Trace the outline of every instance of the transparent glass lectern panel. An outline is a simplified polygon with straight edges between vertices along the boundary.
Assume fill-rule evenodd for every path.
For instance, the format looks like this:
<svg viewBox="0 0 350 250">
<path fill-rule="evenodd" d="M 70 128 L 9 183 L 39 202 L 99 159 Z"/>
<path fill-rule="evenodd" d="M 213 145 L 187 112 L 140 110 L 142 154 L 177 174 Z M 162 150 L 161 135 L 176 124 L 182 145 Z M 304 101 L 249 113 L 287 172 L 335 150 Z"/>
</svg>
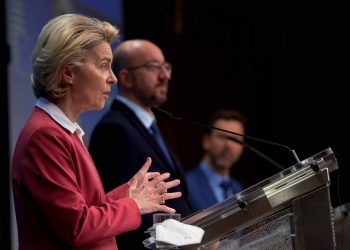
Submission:
<svg viewBox="0 0 350 250">
<path fill-rule="evenodd" d="M 263 220 L 248 227 L 229 234 L 216 241 L 201 246 L 197 249 L 204 250 L 267 250 L 274 249 L 293 250 L 294 240 L 295 235 L 294 233 L 293 214 L 292 209 L 287 209 L 268 217 Z"/>
<path fill-rule="evenodd" d="M 332 210 L 330 202 L 329 191 L 330 180 L 329 173 L 339 168 L 331 147 L 320 152 L 262 181 L 226 200 L 182 219 L 182 222 L 200 227 L 205 231 L 201 244 L 185 247 L 184 250 L 201 249 L 237 249 L 258 249 L 264 249 L 260 247 L 268 246 L 268 242 L 278 244 L 285 244 L 289 247 L 270 246 L 266 249 L 295 249 L 301 249 L 308 250 L 315 246 L 326 246 L 330 249 L 334 249 L 334 234 Z M 314 239 L 315 233 L 324 237 Z M 306 239 L 313 239 L 314 244 Z M 318 225 L 316 229 L 311 225 Z"/>
</svg>

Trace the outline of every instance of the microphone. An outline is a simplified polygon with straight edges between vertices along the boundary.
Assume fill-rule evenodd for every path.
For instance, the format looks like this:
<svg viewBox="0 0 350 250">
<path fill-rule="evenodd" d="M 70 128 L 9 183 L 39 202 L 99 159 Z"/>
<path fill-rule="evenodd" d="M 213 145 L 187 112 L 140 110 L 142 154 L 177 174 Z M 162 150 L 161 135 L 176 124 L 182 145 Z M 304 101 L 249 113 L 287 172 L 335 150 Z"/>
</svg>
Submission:
<svg viewBox="0 0 350 250">
<path fill-rule="evenodd" d="M 301 163 L 295 151 L 284 145 L 266 140 L 246 135 L 241 134 L 212 126 L 207 125 L 199 122 L 175 116 L 171 113 L 161 109 L 157 107 L 151 107 L 152 111 L 159 114 L 176 121 L 182 121 L 193 125 L 212 130 L 212 129 L 220 131 L 231 134 L 237 135 L 250 140 L 275 146 L 281 147 L 288 150 L 293 156 L 297 163 Z M 273 160 L 272 159 L 244 141 L 244 142 L 237 139 L 236 138 L 226 137 L 228 139 L 236 142 L 237 143 L 242 144 L 254 153 L 261 157 L 278 168 L 282 170 L 286 169 L 280 164 Z"/>
</svg>

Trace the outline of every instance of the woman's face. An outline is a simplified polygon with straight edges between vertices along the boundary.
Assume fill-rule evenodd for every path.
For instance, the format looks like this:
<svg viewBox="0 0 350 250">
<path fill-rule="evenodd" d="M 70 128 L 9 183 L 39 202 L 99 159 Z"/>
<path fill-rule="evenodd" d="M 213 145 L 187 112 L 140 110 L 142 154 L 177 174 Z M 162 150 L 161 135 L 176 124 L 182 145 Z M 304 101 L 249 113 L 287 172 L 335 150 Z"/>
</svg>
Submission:
<svg viewBox="0 0 350 250">
<path fill-rule="evenodd" d="M 69 93 L 75 106 L 78 107 L 79 113 L 90 110 L 98 110 L 103 108 L 107 99 L 108 99 L 111 91 L 111 85 L 117 82 L 117 78 L 112 71 L 111 67 L 112 59 L 112 51 L 110 46 L 107 42 L 103 42 L 90 50 L 86 60 L 84 66 L 75 68 L 73 71 L 73 83 Z"/>
</svg>

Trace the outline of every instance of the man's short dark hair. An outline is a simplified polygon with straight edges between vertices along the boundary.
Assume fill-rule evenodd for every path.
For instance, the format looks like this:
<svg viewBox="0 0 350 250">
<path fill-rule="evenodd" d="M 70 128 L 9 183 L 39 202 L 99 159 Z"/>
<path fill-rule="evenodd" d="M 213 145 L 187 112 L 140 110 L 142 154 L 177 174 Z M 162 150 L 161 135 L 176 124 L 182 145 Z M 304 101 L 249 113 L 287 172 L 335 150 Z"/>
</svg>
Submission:
<svg viewBox="0 0 350 250">
<path fill-rule="evenodd" d="M 242 123 L 245 128 L 247 121 L 247 119 L 243 114 L 236 110 L 230 109 L 217 109 L 212 115 L 210 119 L 210 126 L 214 126 L 214 125 L 216 121 L 221 119 L 224 120 L 236 120 Z"/>
</svg>

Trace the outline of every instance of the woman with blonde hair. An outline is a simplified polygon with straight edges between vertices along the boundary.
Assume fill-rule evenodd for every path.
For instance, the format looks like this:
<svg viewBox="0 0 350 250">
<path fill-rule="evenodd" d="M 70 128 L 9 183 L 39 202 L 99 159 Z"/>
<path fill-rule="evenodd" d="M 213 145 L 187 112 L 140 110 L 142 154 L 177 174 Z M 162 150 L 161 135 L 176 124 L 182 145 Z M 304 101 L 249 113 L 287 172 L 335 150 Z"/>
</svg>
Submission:
<svg viewBox="0 0 350 250">
<path fill-rule="evenodd" d="M 149 157 L 137 173 L 126 183 L 105 194 L 99 175 L 82 139 L 84 132 L 76 122 L 80 114 L 85 111 L 103 109 L 113 84 L 118 82 L 111 69 L 112 57 L 111 43 L 117 38 L 118 30 L 107 22 L 102 22 L 96 19 L 75 14 L 65 14 L 52 19 L 42 29 L 33 52 L 33 68 L 32 81 L 34 94 L 37 98 L 34 109 L 18 138 L 12 161 L 12 181 L 19 238 L 19 249 L 51 250 L 58 249 L 117 249 L 115 236 L 138 228 L 141 223 L 141 215 L 157 211 L 172 213 L 176 210 L 164 205 L 166 200 L 181 197 L 181 192 L 168 193 L 167 189 L 179 185 L 179 180 L 167 182 L 168 173 L 147 172 L 152 162 Z"/>
</svg>

